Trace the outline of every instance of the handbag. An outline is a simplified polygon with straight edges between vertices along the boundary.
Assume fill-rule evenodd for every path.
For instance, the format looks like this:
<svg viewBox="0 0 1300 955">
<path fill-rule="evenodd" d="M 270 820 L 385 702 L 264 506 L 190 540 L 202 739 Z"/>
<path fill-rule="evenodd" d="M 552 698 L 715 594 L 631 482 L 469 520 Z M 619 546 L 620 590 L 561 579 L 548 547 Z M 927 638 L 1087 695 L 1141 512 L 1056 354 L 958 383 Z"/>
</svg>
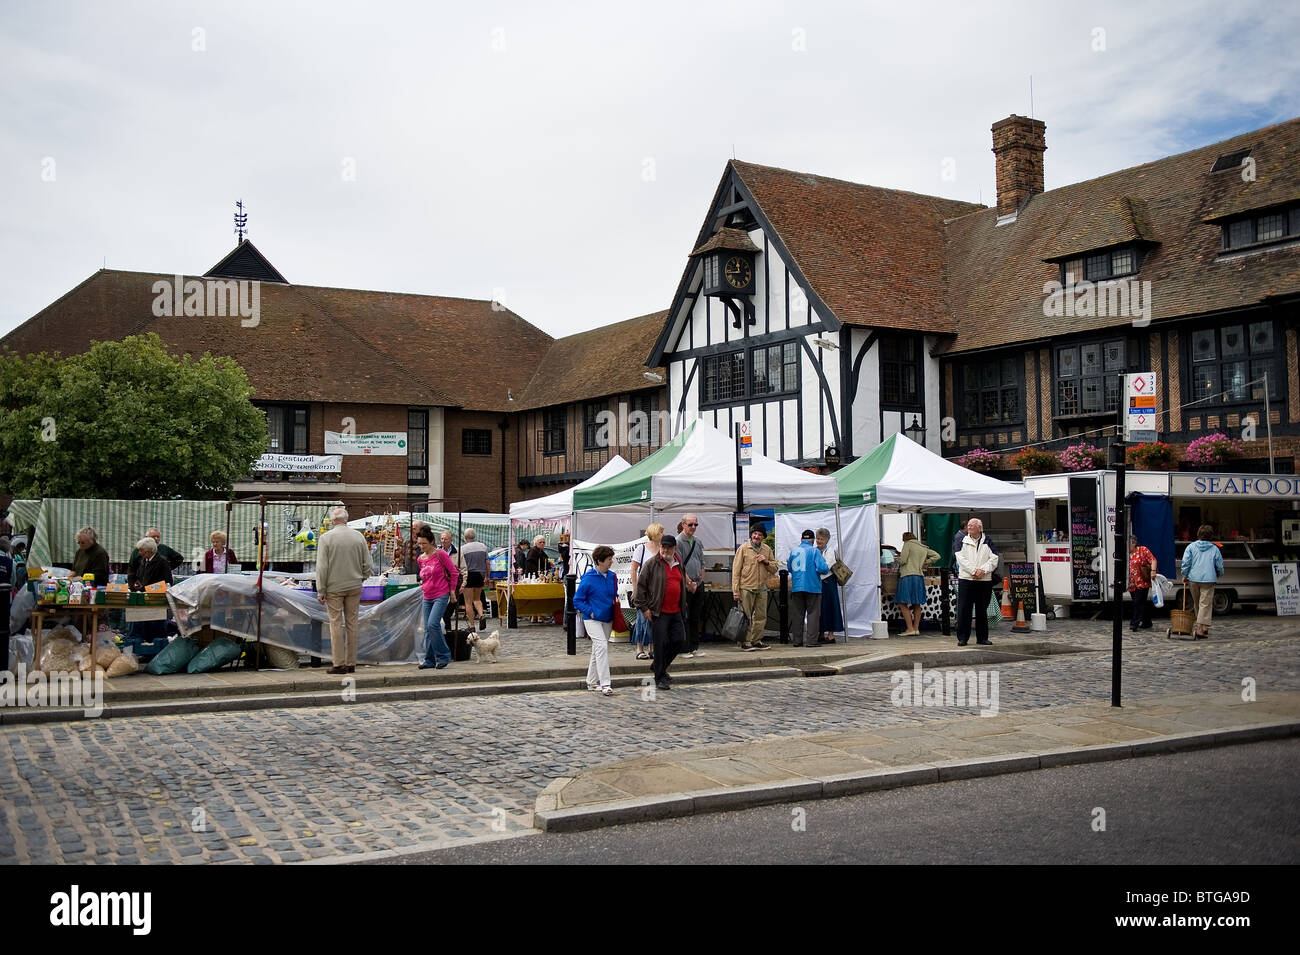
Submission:
<svg viewBox="0 0 1300 955">
<path fill-rule="evenodd" d="M 728 613 L 722 629 L 722 634 L 725 639 L 735 642 L 742 642 L 749 629 L 749 620 L 747 616 L 739 605 L 734 605 Z"/>
<path fill-rule="evenodd" d="M 840 586 L 844 586 L 853 575 L 853 571 L 837 557 L 830 569 Z"/>
<path fill-rule="evenodd" d="M 992 595 L 990 601 L 990 603 L 986 611 L 986 615 L 991 625 L 1001 621 L 1002 617 L 1001 605 L 997 595 Z"/>
<path fill-rule="evenodd" d="M 629 626 L 622 611 L 621 605 L 616 598 L 613 605 L 612 631 L 618 633 L 629 632 Z"/>
</svg>

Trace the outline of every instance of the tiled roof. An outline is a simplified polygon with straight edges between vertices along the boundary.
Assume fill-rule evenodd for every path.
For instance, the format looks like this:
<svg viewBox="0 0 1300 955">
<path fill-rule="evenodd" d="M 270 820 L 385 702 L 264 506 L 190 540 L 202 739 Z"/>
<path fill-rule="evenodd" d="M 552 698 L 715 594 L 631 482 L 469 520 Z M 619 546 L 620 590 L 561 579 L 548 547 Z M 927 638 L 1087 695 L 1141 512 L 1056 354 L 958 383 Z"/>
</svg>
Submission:
<svg viewBox="0 0 1300 955">
<path fill-rule="evenodd" d="M 1111 245 L 1116 236 L 1152 239 L 1161 243 L 1147 251 L 1135 280 L 1151 282 L 1152 321 L 1250 306 L 1272 295 L 1300 293 L 1300 254 L 1293 244 L 1270 250 L 1220 256 L 1221 230 L 1206 217 L 1263 208 L 1297 196 L 1295 170 L 1300 159 L 1300 118 L 1248 133 L 1226 141 L 1034 196 L 1011 224 L 997 226 L 997 210 L 979 211 L 948 223 L 946 253 L 950 310 L 958 334 L 948 351 L 981 349 L 1128 324 L 1132 319 L 1122 316 L 1060 318 L 1044 316 L 1045 283 L 1059 281 L 1059 267 L 1044 260 L 1059 256 L 1064 248 L 1081 251 L 1079 239 Z M 1255 181 L 1244 180 L 1239 169 L 1210 173 L 1217 156 L 1250 147 L 1255 161 Z"/>
<path fill-rule="evenodd" d="M 698 256 L 717 249 L 757 252 L 761 251 L 753 242 L 744 230 L 736 228 L 721 228 L 710 239 L 701 245 L 691 253 L 690 257 Z"/>
<path fill-rule="evenodd" d="M 664 374 L 664 368 L 647 368 L 644 363 L 668 315 L 664 310 L 591 330 L 556 340 L 538 366 L 536 376 L 511 408 L 521 410 L 550 406 L 609 395 L 663 387 L 643 377 L 647 371 Z"/>
<path fill-rule="evenodd" d="M 153 283 L 174 280 L 172 275 L 102 270 L 0 340 L 1 344 L 19 351 L 60 351 L 68 355 L 86 350 L 94 340 L 117 340 L 129 335 L 156 331 L 171 352 L 228 355 L 245 368 L 260 400 L 463 406 L 478 410 L 506 410 L 503 363 L 518 374 L 521 390 L 553 340 L 508 310 L 494 310 L 491 302 L 415 295 L 264 283 L 260 286 L 259 321 L 256 327 L 243 327 L 239 318 L 155 317 Z"/>
<path fill-rule="evenodd" d="M 883 327 L 953 333 L 945 296 L 943 249 L 945 220 L 984 208 L 979 205 L 788 171 L 734 160 L 730 163 L 814 290 L 841 324 Z"/>
<path fill-rule="evenodd" d="M 1051 255 L 1043 257 L 1049 261 L 1058 261 L 1113 246 L 1135 242 L 1157 243 L 1144 200 L 1125 196 L 1113 196 L 1088 208 L 1082 209 L 1071 219 L 1067 232 L 1057 236 L 1051 244 L 1056 247 Z"/>
</svg>

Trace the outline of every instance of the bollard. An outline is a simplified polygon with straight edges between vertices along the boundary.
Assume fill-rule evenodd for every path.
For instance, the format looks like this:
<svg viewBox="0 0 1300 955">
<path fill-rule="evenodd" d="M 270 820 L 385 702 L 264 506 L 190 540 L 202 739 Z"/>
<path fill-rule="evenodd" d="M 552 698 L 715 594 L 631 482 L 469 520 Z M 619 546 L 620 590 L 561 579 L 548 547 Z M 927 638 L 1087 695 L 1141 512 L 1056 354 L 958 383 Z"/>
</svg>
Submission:
<svg viewBox="0 0 1300 955">
<path fill-rule="evenodd" d="M 573 604 L 576 586 L 576 574 L 568 574 L 565 578 L 565 610 L 564 621 L 567 637 L 567 655 L 576 655 L 576 634 L 577 614 Z"/>
</svg>

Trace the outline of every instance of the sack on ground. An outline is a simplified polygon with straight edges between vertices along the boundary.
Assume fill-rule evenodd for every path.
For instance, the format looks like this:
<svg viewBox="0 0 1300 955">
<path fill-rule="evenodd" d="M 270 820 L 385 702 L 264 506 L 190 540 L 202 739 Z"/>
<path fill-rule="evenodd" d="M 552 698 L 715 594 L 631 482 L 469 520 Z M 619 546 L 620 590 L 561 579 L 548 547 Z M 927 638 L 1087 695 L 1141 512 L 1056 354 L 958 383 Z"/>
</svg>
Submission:
<svg viewBox="0 0 1300 955">
<path fill-rule="evenodd" d="M 217 669 L 239 658 L 242 654 L 242 649 L 236 641 L 224 636 L 217 636 L 201 651 L 190 660 L 186 667 L 186 672 L 193 674 L 206 672 Z"/>
<path fill-rule="evenodd" d="M 146 666 L 146 672 L 153 675 L 164 675 L 177 673 L 185 671 L 190 662 L 199 651 L 196 638 L 176 638 L 156 655 Z"/>
<path fill-rule="evenodd" d="M 118 653 L 107 668 L 106 673 L 106 678 L 116 678 L 136 673 L 139 668 L 133 649 L 128 648 Z"/>
<path fill-rule="evenodd" d="M 729 611 L 723 626 L 722 634 L 725 639 L 735 642 L 742 642 L 749 629 L 749 619 L 740 606 L 736 605 Z"/>
</svg>

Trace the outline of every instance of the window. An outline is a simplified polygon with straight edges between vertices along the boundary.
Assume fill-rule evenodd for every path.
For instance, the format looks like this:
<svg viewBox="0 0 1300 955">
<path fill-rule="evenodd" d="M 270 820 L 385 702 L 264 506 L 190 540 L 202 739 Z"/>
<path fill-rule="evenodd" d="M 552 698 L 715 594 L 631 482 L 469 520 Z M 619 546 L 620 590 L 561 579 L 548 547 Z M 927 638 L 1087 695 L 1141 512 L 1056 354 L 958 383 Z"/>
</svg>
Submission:
<svg viewBox="0 0 1300 955">
<path fill-rule="evenodd" d="M 1271 242 L 1300 237 L 1300 204 L 1287 209 L 1275 209 L 1263 214 L 1254 214 L 1225 223 L 1222 228 L 1222 248 L 1228 250 L 1259 243 Z"/>
<path fill-rule="evenodd" d="M 1194 330 L 1190 336 L 1191 365 L 1190 376 L 1191 400 L 1208 399 L 1191 408 L 1263 400 L 1265 392 L 1264 377 L 1268 378 L 1268 397 L 1272 400 L 1280 399 L 1283 391 L 1283 368 L 1279 352 L 1275 345 L 1275 326 L 1270 320 Z"/>
<path fill-rule="evenodd" d="M 634 447 L 659 447 L 661 434 L 658 410 L 658 394 L 654 392 L 637 394 L 632 397 L 632 414 L 629 418 L 629 444 Z"/>
<path fill-rule="evenodd" d="M 267 417 L 268 441 L 268 453 L 277 454 L 309 454 L 309 411 L 306 406 L 284 405 L 258 405 Z"/>
<path fill-rule="evenodd" d="M 797 342 L 786 342 L 774 345 L 756 348 L 751 351 L 753 374 L 752 386 L 750 394 L 754 396 L 763 396 L 797 391 L 798 385 L 798 361 L 799 347 Z"/>
<path fill-rule="evenodd" d="M 543 422 L 542 445 L 543 453 L 548 455 L 563 454 L 566 449 L 566 409 L 562 407 L 545 409 L 543 413 Z"/>
<path fill-rule="evenodd" d="M 702 358 L 701 405 L 732 404 L 798 392 L 800 385 L 800 346 L 798 341 L 788 341 L 767 345 L 757 345 L 747 350 L 739 350 Z"/>
<path fill-rule="evenodd" d="M 1056 417 L 1117 413 L 1120 399 L 1120 374 L 1139 370 L 1140 350 L 1136 339 L 1108 339 L 1065 346 L 1056 348 Z"/>
<path fill-rule="evenodd" d="M 489 456 L 492 452 L 492 434 L 491 429 L 471 429 L 467 428 L 462 431 L 462 456 Z"/>
<path fill-rule="evenodd" d="M 921 373 L 919 341 L 912 337 L 882 337 L 880 341 L 880 363 L 881 403 L 887 405 L 921 406 L 920 386 Z"/>
<path fill-rule="evenodd" d="M 428 457 L 428 411 L 410 409 L 408 413 L 407 429 L 408 473 L 407 481 L 408 485 L 424 486 L 429 484 Z"/>
<path fill-rule="evenodd" d="M 704 358 L 704 374 L 702 383 L 704 403 L 719 403 L 742 399 L 745 395 L 745 353 L 740 351 Z"/>
<path fill-rule="evenodd" d="M 1136 246 L 1129 245 L 1110 250 L 1102 251 L 1068 260 L 1061 264 L 1061 283 L 1066 286 L 1083 281 L 1095 282 L 1122 277 L 1136 273 L 1139 267 L 1139 256 Z"/>
<path fill-rule="evenodd" d="M 600 449 L 602 445 L 599 440 L 600 436 L 600 414 L 606 410 L 604 402 L 588 402 L 584 406 L 583 447 L 588 451 Z M 606 434 L 606 445 L 610 435 Z"/>
<path fill-rule="evenodd" d="M 1013 357 L 980 359 L 962 368 L 962 414 L 964 427 L 991 426 L 1020 421 L 1023 417 L 1019 403 L 1019 382 L 1017 372 L 1017 360 Z"/>
</svg>

